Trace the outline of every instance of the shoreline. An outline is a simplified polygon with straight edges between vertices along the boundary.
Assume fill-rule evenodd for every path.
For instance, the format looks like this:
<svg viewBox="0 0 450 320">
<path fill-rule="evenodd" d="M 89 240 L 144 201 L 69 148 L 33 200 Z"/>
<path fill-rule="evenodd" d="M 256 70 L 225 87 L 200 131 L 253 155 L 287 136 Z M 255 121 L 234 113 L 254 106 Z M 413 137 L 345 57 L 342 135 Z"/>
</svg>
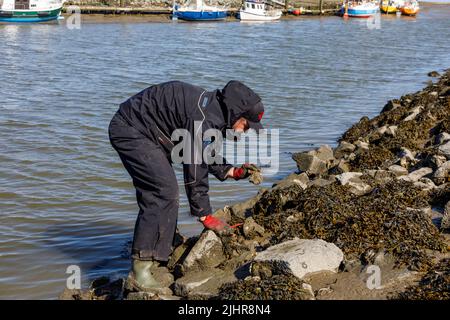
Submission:
<svg viewBox="0 0 450 320">
<path fill-rule="evenodd" d="M 172 22 L 171 17 L 172 9 L 164 7 L 126 7 L 94 6 L 80 6 L 82 22 L 89 23 L 108 23 L 121 22 L 126 23 L 163 22 L 167 23 Z M 317 8 L 300 15 L 294 15 L 283 9 L 283 15 L 279 21 L 285 21 L 307 19 L 314 19 L 335 16 L 337 16 L 337 9 L 326 8 L 322 16 Z M 240 8 L 232 8 L 230 11 L 231 15 L 222 21 L 214 21 L 213 23 L 238 22 L 241 21 L 234 16 Z M 426 10 L 432 7 L 441 6 L 450 6 L 450 3 L 437 3 L 427 2 L 421 4 L 422 9 Z M 71 15 L 67 13 L 68 5 L 64 5 L 62 15 L 65 19 Z M 210 23 L 212 22 L 199 22 L 185 21 L 178 19 L 178 23 Z"/>
<path fill-rule="evenodd" d="M 101 278 L 94 281 L 88 290 L 64 291 L 60 299 L 130 299 L 134 300 L 185 299 L 284 299 L 288 300 L 355 299 L 450 299 L 447 275 L 450 265 L 450 69 L 441 76 L 436 72 L 429 72 L 431 82 L 420 91 L 387 102 L 378 115 L 371 119 L 364 117 L 345 132 L 334 149 L 325 145 L 313 150 L 292 154 L 299 170 L 267 189 L 261 189 L 256 196 L 243 202 L 217 210 L 214 214 L 232 224 L 243 223 L 243 227 L 234 231 L 232 235 L 218 235 L 211 231 L 203 231 L 201 235 L 186 239 L 180 235 L 170 260 L 160 271 L 169 272 L 170 277 L 160 281 L 169 289 L 166 295 L 133 290 L 124 279 Z M 377 266 L 383 276 L 375 290 L 368 285 L 367 279 L 370 266 Z M 441 276 L 432 276 L 439 272 Z"/>
</svg>

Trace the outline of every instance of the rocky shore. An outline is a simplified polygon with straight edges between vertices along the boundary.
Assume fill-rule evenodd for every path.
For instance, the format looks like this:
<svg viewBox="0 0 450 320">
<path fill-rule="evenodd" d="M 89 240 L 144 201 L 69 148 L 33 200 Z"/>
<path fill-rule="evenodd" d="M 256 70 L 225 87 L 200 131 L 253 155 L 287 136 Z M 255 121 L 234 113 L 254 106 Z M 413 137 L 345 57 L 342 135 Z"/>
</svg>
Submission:
<svg viewBox="0 0 450 320">
<path fill-rule="evenodd" d="M 333 149 L 325 145 L 307 152 L 295 153 L 292 157 L 299 169 L 269 189 L 260 190 L 256 196 L 244 202 L 218 210 L 215 214 L 233 224 L 244 223 L 232 235 L 218 235 L 211 231 L 205 231 L 197 237 L 186 239 L 178 235 L 173 254 L 167 265 L 156 271 L 169 289 L 166 295 L 131 291 L 124 279 L 111 280 L 107 277 L 95 280 L 88 290 L 76 291 L 65 290 L 60 299 L 339 299 L 450 299 L 450 80 L 450 70 L 443 75 L 429 73 L 434 79 L 423 90 L 388 102 L 379 115 L 371 119 L 364 117 L 343 134 L 337 147 Z"/>
</svg>

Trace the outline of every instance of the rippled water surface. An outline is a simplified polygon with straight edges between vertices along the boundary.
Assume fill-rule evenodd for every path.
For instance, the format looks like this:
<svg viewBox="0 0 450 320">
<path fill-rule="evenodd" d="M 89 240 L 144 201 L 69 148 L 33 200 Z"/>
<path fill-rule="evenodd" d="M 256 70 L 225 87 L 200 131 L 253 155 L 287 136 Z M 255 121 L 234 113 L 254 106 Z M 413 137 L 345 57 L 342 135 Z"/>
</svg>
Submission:
<svg viewBox="0 0 450 320">
<path fill-rule="evenodd" d="M 347 127 L 364 115 L 375 116 L 387 100 L 421 88 L 428 79 L 425 73 L 450 67 L 450 6 L 425 8 L 417 18 L 381 17 L 381 29 L 368 29 L 365 21 L 350 20 L 346 22 L 337 17 L 307 18 L 263 24 L 225 23 L 134 23 L 82 24 L 81 30 L 68 30 L 63 23 L 36 25 L 0 25 L 0 259 L 0 298 L 56 298 L 65 286 L 67 265 L 75 264 L 81 267 L 84 285 L 100 274 L 125 275 L 128 267 L 127 252 L 137 210 L 130 180 L 108 141 L 107 126 L 119 103 L 151 84 L 174 79 L 190 82 L 211 90 L 222 86 L 230 79 L 242 80 L 262 96 L 267 108 L 264 120 L 267 127 L 280 128 L 280 172 L 264 181 L 265 187 L 296 169 L 289 153 L 326 143 L 332 145 Z M 240 201 L 257 193 L 257 188 L 251 184 L 231 182 L 221 183 L 211 178 L 211 199 L 215 209 Z M 182 231 L 187 234 L 199 233 L 200 227 L 189 214 L 186 199 L 183 194 L 179 216 Z"/>
</svg>

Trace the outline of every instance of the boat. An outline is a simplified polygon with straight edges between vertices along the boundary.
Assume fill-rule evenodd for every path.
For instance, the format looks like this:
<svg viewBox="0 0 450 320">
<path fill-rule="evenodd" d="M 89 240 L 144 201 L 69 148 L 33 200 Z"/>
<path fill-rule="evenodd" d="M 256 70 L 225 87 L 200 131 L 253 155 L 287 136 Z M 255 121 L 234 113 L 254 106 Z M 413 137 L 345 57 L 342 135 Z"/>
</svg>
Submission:
<svg viewBox="0 0 450 320">
<path fill-rule="evenodd" d="M 282 11 L 274 8 L 272 4 L 265 0 L 245 0 L 243 6 L 239 12 L 239 19 L 242 21 L 271 21 L 281 19 Z"/>
<path fill-rule="evenodd" d="M 379 12 L 379 7 L 376 3 L 372 2 L 347 1 L 347 2 L 343 4 L 339 12 L 343 17 L 349 16 L 347 17 L 362 18 L 368 18 L 373 16 Z"/>
<path fill-rule="evenodd" d="M 380 10 L 382 13 L 389 14 L 395 14 L 398 10 L 398 2 L 393 0 L 382 0 L 380 4 Z"/>
<path fill-rule="evenodd" d="M 59 18 L 64 1 L 62 0 L 0 0 L 0 22 L 39 22 L 55 20 Z"/>
<path fill-rule="evenodd" d="M 182 20 L 191 21 L 213 21 L 224 20 L 228 15 L 228 10 L 225 8 L 220 8 L 216 6 L 211 6 L 204 4 L 203 0 L 197 0 L 195 4 L 181 7 L 177 5 L 174 6 L 173 13 L 174 17 Z"/>
<path fill-rule="evenodd" d="M 401 14 L 403 15 L 410 16 L 414 16 L 420 11 L 419 4 L 417 1 L 406 1 L 400 8 Z"/>
</svg>

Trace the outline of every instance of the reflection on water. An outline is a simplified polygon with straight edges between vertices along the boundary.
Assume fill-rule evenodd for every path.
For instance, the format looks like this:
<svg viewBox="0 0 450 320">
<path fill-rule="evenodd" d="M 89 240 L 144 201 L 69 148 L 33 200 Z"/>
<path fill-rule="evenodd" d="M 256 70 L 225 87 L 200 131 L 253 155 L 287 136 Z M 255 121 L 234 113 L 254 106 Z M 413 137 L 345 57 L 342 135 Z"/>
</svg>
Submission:
<svg viewBox="0 0 450 320">
<path fill-rule="evenodd" d="M 344 21 L 337 17 L 309 18 L 265 24 L 221 23 L 198 24 L 190 23 L 83 24 L 81 30 L 67 30 L 62 23 L 38 25 L 0 25 L 0 128 L 2 134 L 0 160 L 0 298 L 55 298 L 65 285 L 66 267 L 74 263 L 81 266 L 84 284 L 99 274 L 124 275 L 128 267 L 127 251 L 137 209 L 130 180 L 108 141 L 107 126 L 119 103 L 149 85 L 173 79 L 190 82 L 211 89 L 221 87 L 232 78 L 242 80 L 260 94 L 267 107 L 265 126 L 280 129 L 280 171 L 266 179 L 263 188 L 296 169 L 290 153 L 325 143 L 333 145 L 342 132 L 363 115 L 374 116 L 388 99 L 421 88 L 427 80 L 426 73 L 431 70 L 440 70 L 450 66 L 449 7 L 425 10 L 415 19 L 381 18 L 381 29 L 371 29 L 357 20 Z M 211 200 L 216 209 L 256 194 L 258 188 L 250 184 L 232 181 L 221 183 L 211 178 Z M 187 201 L 183 195 L 180 212 L 181 231 L 188 234 L 199 232 L 200 226 L 188 213 Z"/>
</svg>

